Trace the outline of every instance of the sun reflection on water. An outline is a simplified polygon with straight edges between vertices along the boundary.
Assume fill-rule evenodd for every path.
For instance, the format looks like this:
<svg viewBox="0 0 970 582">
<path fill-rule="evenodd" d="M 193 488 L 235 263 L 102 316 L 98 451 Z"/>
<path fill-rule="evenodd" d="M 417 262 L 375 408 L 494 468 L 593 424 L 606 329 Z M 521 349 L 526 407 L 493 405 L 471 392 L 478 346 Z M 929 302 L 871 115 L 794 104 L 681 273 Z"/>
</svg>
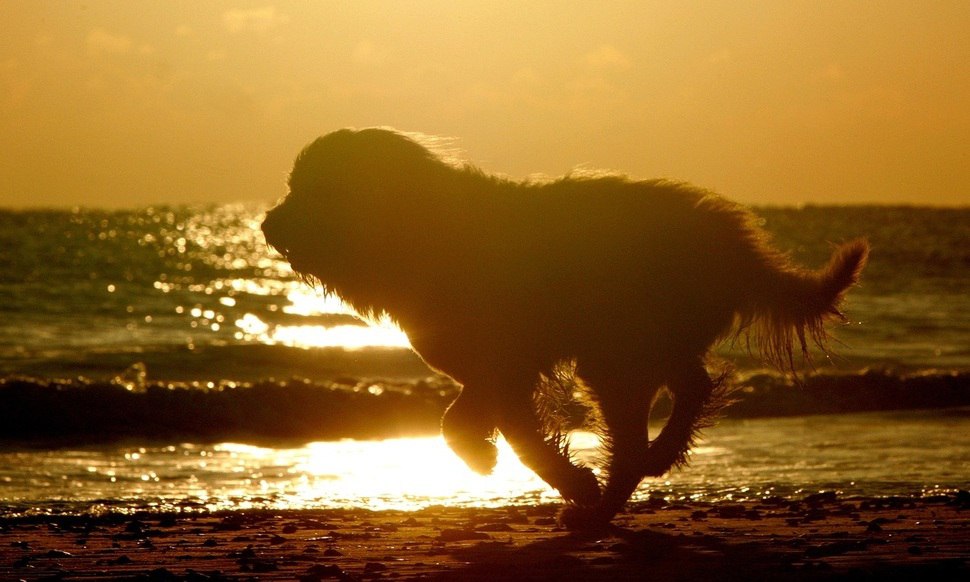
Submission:
<svg viewBox="0 0 970 582">
<path fill-rule="evenodd" d="M 271 325 L 253 313 L 247 313 L 234 322 L 238 329 L 237 338 L 267 344 L 306 348 L 341 348 L 350 350 L 371 347 L 411 348 L 406 333 L 386 314 L 373 318 L 362 318 L 354 309 L 333 293 L 320 293 L 308 288 L 294 288 L 287 293 L 287 300 L 291 303 L 283 307 L 284 313 L 308 318 L 321 315 L 347 315 L 360 319 L 366 319 L 367 324 L 344 324 L 328 326 L 324 325 L 303 324 L 291 325 L 281 324 Z"/>
<path fill-rule="evenodd" d="M 312 287 L 299 277 L 285 259 L 266 245 L 259 228 L 266 209 L 246 206 L 228 206 L 194 210 L 184 213 L 151 209 L 136 218 L 145 233 L 133 230 L 129 235 L 138 237 L 138 246 L 157 251 L 163 266 L 151 282 L 152 289 L 166 298 L 153 308 L 128 306 L 126 312 L 145 311 L 132 325 L 153 328 L 156 337 L 161 326 L 188 321 L 186 344 L 230 342 L 253 343 L 303 348 L 341 348 L 351 350 L 366 348 L 411 348 L 407 336 L 386 314 L 359 313 L 336 294 Z M 120 295 L 120 286 L 112 282 L 103 287 L 109 294 Z M 348 321 L 339 321 L 339 316 L 348 316 Z M 352 316 L 359 322 L 349 322 Z"/>
<path fill-rule="evenodd" d="M 498 462 L 492 474 L 485 476 L 474 473 L 450 450 L 441 437 L 417 437 L 384 440 L 379 443 L 349 440 L 311 443 L 299 448 L 279 449 L 232 443 L 215 444 L 194 468 L 186 493 L 210 510 L 268 507 L 283 509 L 300 509 L 320 507 L 362 506 L 372 509 L 414 510 L 433 505 L 453 505 L 487 507 L 521 503 L 554 502 L 559 496 L 520 462 L 503 438 L 498 441 Z"/>
<path fill-rule="evenodd" d="M 527 497 L 531 500 L 553 501 L 557 497 L 555 492 L 522 465 L 504 439 L 499 442 L 499 459 L 493 474 L 482 477 L 474 473 L 451 451 L 440 437 L 396 439 L 382 442 L 379 454 L 374 454 L 374 448 L 366 442 L 319 442 L 308 445 L 306 459 L 294 468 L 311 479 L 299 487 L 292 500 L 297 507 L 325 500 L 340 499 L 366 499 L 368 507 L 375 509 L 415 509 L 432 504 L 458 504 L 478 506 L 503 505 L 516 498 Z"/>
</svg>

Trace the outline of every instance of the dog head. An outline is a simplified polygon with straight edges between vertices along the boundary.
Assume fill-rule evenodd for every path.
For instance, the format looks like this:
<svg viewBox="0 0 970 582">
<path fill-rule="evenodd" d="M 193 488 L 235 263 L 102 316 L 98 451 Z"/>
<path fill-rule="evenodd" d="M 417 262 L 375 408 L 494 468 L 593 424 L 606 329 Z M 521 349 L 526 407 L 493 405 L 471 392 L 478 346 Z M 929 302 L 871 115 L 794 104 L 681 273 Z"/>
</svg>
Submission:
<svg viewBox="0 0 970 582">
<path fill-rule="evenodd" d="M 282 254 L 301 275 L 314 277 L 341 293 L 353 296 L 360 285 L 380 271 L 387 275 L 389 267 L 400 264 L 401 252 L 420 246 L 422 215 L 426 215 L 428 192 L 435 191 L 434 182 L 451 169 L 427 149 L 405 135 L 388 129 L 373 128 L 356 131 L 345 129 L 320 137 L 302 150 L 296 160 L 288 181 L 289 193 L 265 218 L 261 228 L 268 243 Z"/>
</svg>

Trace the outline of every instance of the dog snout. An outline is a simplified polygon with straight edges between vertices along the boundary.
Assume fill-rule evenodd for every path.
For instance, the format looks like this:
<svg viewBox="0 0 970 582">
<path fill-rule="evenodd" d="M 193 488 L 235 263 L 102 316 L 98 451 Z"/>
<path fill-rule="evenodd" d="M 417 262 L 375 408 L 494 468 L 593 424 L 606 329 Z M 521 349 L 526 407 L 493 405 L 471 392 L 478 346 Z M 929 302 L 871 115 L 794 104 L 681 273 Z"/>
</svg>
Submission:
<svg viewBox="0 0 970 582">
<path fill-rule="evenodd" d="M 282 239 L 282 235 L 284 231 L 284 219 L 282 215 L 281 207 L 276 207 L 268 212 L 262 223 L 261 228 L 267 243 L 281 252 L 285 252 L 285 245 Z"/>
</svg>

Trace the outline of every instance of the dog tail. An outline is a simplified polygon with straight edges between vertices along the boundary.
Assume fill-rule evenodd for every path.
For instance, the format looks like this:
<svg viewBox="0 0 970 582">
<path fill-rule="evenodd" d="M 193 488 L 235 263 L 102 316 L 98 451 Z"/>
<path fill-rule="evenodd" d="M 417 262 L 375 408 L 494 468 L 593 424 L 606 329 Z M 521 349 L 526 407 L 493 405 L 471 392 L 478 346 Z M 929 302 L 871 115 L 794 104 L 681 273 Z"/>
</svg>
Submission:
<svg viewBox="0 0 970 582">
<path fill-rule="evenodd" d="M 794 371 L 794 347 L 797 343 L 804 357 L 809 361 L 808 346 L 809 340 L 824 351 L 827 335 L 824 325 L 830 319 L 845 319 L 839 307 L 847 290 L 857 283 L 868 258 L 869 244 L 862 238 L 841 245 L 835 250 L 826 266 L 816 271 L 806 271 L 776 262 L 769 275 L 757 284 L 759 290 L 751 311 L 743 316 L 742 329 L 747 329 L 766 360 L 779 368 Z"/>
</svg>

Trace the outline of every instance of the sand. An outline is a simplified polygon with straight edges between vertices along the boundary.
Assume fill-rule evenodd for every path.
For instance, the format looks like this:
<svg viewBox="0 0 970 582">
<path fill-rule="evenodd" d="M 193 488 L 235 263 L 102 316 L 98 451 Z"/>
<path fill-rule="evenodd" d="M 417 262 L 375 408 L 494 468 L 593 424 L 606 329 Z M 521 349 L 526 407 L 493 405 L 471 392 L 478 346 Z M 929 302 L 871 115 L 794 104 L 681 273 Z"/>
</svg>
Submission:
<svg viewBox="0 0 970 582">
<path fill-rule="evenodd" d="M 671 503 L 655 500 L 633 504 L 603 531 L 576 533 L 557 527 L 555 505 L 485 509 L 432 507 L 416 512 L 354 510 L 350 509 L 277 512 L 254 511 L 192 516 L 148 514 L 132 516 L 0 518 L 0 580 L 495 580 L 827 580 L 834 579 L 895 580 L 970 580 L 970 493 L 920 498 L 862 499 L 820 494 L 797 500 L 775 499 L 742 503 Z"/>
</svg>

